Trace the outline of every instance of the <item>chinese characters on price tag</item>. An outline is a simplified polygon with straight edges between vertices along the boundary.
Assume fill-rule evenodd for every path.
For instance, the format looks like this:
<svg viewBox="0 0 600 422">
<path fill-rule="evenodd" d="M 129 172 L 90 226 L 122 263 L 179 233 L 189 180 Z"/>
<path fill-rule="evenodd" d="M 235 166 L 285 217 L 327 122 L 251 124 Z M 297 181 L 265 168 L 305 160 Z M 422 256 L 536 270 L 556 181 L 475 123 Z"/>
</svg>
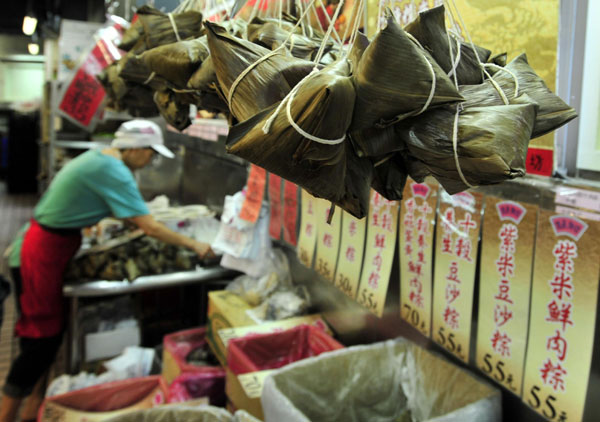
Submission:
<svg viewBox="0 0 600 422">
<path fill-rule="evenodd" d="M 364 247 L 366 227 L 366 219 L 357 219 L 350 214 L 344 211 L 342 215 L 342 234 L 341 245 L 338 257 L 338 265 L 336 273 L 335 285 L 345 294 L 355 300 L 359 284 L 364 252 Z"/>
<path fill-rule="evenodd" d="M 246 197 L 240 212 L 240 218 L 255 224 L 258 219 L 262 205 L 266 182 L 266 171 L 262 168 L 251 163 L 251 166 L 245 192 Z"/>
<path fill-rule="evenodd" d="M 435 221 L 435 211 L 437 204 L 437 194 L 438 186 L 434 184 L 408 182 L 404 192 L 404 199 L 401 204 L 399 244 L 400 270 L 401 317 L 408 322 L 426 336 L 430 336 L 431 328 L 432 282 L 432 270 L 433 237 Z"/>
<path fill-rule="evenodd" d="M 269 187 L 270 217 L 270 224 L 269 228 L 270 236 L 275 239 L 281 239 L 282 217 L 282 179 L 277 175 L 270 173 L 269 176 Z"/>
<path fill-rule="evenodd" d="M 380 318 L 383 314 L 395 249 L 398 213 L 398 204 L 394 201 L 388 201 L 375 191 L 371 191 L 371 196 L 367 226 L 367 234 L 364 259 L 359 290 L 356 301 Z"/>
<path fill-rule="evenodd" d="M 317 208 L 317 250 L 316 255 L 315 270 L 328 281 L 334 282 L 336 266 L 340 242 L 341 210 L 337 208 L 329 225 L 327 222 L 330 211 L 330 207 L 334 206 L 330 202 L 323 199 L 316 199 Z"/>
<path fill-rule="evenodd" d="M 301 190 L 301 220 L 297 251 L 300 261 L 307 267 L 312 268 L 313 260 L 317 237 L 317 204 L 316 206 L 317 199 L 304 190 Z"/>
<path fill-rule="evenodd" d="M 527 152 L 526 165 L 526 172 L 529 174 L 534 174 L 551 177 L 552 175 L 554 163 L 553 156 L 553 149 L 535 148 L 529 148 Z"/>
<path fill-rule="evenodd" d="M 284 182 L 284 200 L 283 223 L 283 240 L 293 246 L 297 246 L 297 231 L 298 203 L 298 186 L 286 180 Z"/>
<path fill-rule="evenodd" d="M 517 395 L 521 395 L 527 337 L 533 255 L 537 217 L 537 207 L 491 197 L 486 200 L 485 220 L 483 224 L 480 275 L 479 308 L 477 344 L 477 366 L 487 375 Z"/>
<path fill-rule="evenodd" d="M 594 338 L 598 289 L 598 279 L 600 275 L 600 223 L 582 220 L 570 216 L 541 211 L 538 224 L 532 292 L 530 324 L 526 362 L 523 401 L 548 419 L 554 421 L 582 421 L 590 371 Z"/>
<path fill-rule="evenodd" d="M 465 192 L 451 196 L 442 190 L 437 222 L 436 247 L 436 256 L 434 281 L 433 328 L 433 339 L 463 361 L 468 363 L 475 275 L 477 252 L 481 218 L 482 194 Z"/>
<path fill-rule="evenodd" d="M 247 397 L 253 399 L 260 399 L 265 379 L 269 375 L 275 371 L 271 370 L 265 370 L 256 372 L 244 374 L 238 376 L 238 380 Z"/>
</svg>

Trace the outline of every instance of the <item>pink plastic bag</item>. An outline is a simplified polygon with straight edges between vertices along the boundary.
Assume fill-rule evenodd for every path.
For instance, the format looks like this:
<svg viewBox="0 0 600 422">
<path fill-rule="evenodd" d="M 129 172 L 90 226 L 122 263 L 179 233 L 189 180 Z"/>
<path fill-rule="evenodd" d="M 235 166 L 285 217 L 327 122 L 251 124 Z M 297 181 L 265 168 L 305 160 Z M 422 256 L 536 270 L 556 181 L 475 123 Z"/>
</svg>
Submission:
<svg viewBox="0 0 600 422">
<path fill-rule="evenodd" d="M 204 398 L 208 399 L 210 405 L 223 407 L 226 403 L 225 386 L 225 372 L 221 369 L 220 371 L 183 373 L 176 378 L 169 388 L 168 398 L 167 399 L 168 403 L 177 403 Z"/>
</svg>

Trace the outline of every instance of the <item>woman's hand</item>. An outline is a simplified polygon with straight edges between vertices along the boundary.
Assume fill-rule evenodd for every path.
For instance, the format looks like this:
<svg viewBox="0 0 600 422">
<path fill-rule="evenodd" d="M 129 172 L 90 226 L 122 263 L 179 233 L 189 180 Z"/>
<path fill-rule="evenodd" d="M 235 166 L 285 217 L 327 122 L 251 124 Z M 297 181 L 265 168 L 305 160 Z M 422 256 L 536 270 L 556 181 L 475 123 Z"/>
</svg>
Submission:
<svg viewBox="0 0 600 422">
<path fill-rule="evenodd" d="M 195 241 L 191 246 L 191 249 L 202 259 L 209 258 L 213 258 L 216 256 L 214 252 L 211 248 L 209 244 L 207 243 Z"/>
</svg>

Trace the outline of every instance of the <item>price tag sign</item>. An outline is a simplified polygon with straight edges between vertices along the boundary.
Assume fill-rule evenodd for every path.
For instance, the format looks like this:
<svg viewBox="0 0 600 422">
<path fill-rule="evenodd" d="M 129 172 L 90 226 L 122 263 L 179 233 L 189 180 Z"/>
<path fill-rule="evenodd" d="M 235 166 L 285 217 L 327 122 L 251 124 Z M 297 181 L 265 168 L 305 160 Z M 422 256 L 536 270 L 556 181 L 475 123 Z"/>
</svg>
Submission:
<svg viewBox="0 0 600 422">
<path fill-rule="evenodd" d="M 270 213 L 270 223 L 269 230 L 271 237 L 277 240 L 281 238 L 282 220 L 282 179 L 277 175 L 270 173 L 269 176 L 269 191 Z"/>
<path fill-rule="evenodd" d="M 317 222 L 317 199 L 304 190 L 301 190 L 301 221 L 297 252 L 300 260 L 307 267 L 312 268 L 315 249 L 318 231 Z"/>
<path fill-rule="evenodd" d="M 258 399 L 261 397 L 264 381 L 274 370 L 266 370 L 245 374 L 239 375 L 238 380 L 247 397 L 251 399 Z"/>
<path fill-rule="evenodd" d="M 326 200 L 318 199 L 317 202 L 317 246 L 315 270 L 327 280 L 333 282 L 335 278 L 335 273 L 340 244 L 341 216 L 341 210 L 338 209 L 334 214 L 330 224 L 327 222 L 332 204 Z"/>
<path fill-rule="evenodd" d="M 371 194 L 369 212 L 367 223 L 367 234 L 364 259 L 359 290 L 356 301 L 380 318 L 383 314 L 390 276 L 392 263 L 394 258 L 397 231 L 398 205 L 396 201 L 388 201 L 372 189 Z"/>
<path fill-rule="evenodd" d="M 298 204 L 298 186 L 291 182 L 284 180 L 284 199 L 283 222 L 283 240 L 293 246 L 297 246 L 297 232 Z"/>
<path fill-rule="evenodd" d="M 265 190 L 266 180 L 266 170 L 253 164 L 251 164 L 249 175 L 246 187 L 246 197 L 240 213 L 240 218 L 250 222 L 255 223 L 259 217 Z"/>
<path fill-rule="evenodd" d="M 478 367 L 488 376 L 517 395 L 521 396 L 527 338 L 533 256 L 538 207 L 492 197 L 487 197 L 485 217 L 482 230 L 482 246 L 480 270 L 479 307 L 476 362 Z"/>
<path fill-rule="evenodd" d="M 409 180 L 404 190 L 400 213 L 399 247 L 400 265 L 401 317 L 426 336 L 431 336 L 431 324 L 433 265 L 433 253 L 435 218 L 438 194 L 438 185 L 433 183 L 417 183 Z"/>
<path fill-rule="evenodd" d="M 335 286 L 352 299 L 356 298 L 357 293 L 360 280 L 364 251 L 366 227 L 366 218 L 358 219 L 344 211 L 342 215 L 342 233 L 341 244 L 338 257 L 338 264 L 335 279 Z"/>
<path fill-rule="evenodd" d="M 526 172 L 529 174 L 534 174 L 551 177 L 552 176 L 554 164 L 553 155 L 553 149 L 535 148 L 529 148 L 527 152 L 526 167 Z"/>
<path fill-rule="evenodd" d="M 451 196 L 442 190 L 437 220 L 436 245 L 436 257 L 434 277 L 433 330 L 433 339 L 447 350 L 465 362 L 469 362 L 469 351 L 475 275 L 483 196 L 475 192 L 464 192 Z"/>
<path fill-rule="evenodd" d="M 530 325 L 525 370 L 523 401 L 550 421 L 582 421 L 593 352 L 598 289 L 598 280 L 600 276 L 600 223 L 540 210 L 537 234 L 531 304 Z"/>
</svg>

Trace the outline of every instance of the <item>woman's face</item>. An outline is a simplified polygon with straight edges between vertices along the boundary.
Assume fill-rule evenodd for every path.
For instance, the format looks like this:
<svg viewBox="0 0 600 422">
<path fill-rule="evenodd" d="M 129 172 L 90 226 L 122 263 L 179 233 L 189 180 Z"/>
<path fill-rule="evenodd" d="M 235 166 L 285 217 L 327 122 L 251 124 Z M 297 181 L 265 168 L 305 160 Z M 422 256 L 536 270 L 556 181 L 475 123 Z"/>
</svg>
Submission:
<svg viewBox="0 0 600 422">
<path fill-rule="evenodd" d="M 122 151 L 123 160 L 126 165 L 133 170 L 142 168 L 149 164 L 153 158 L 155 153 L 154 149 L 150 148 L 137 148 L 133 149 L 129 149 Z"/>
</svg>

